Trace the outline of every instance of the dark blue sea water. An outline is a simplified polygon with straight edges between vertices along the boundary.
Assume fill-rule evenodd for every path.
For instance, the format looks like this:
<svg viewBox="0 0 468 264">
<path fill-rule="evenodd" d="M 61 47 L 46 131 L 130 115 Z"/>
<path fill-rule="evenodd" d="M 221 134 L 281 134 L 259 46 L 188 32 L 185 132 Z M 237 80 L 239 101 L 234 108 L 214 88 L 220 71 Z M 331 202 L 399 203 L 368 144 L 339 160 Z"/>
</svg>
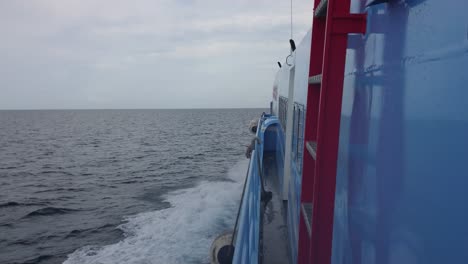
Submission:
<svg viewBox="0 0 468 264">
<path fill-rule="evenodd" d="M 220 110 L 77 110 L 43 111 L 0 111 L 0 263 L 135 263 L 209 263 L 208 250 L 213 239 L 218 234 L 232 228 L 247 163 L 243 153 L 250 140 L 247 124 L 262 113 L 262 109 Z"/>
</svg>

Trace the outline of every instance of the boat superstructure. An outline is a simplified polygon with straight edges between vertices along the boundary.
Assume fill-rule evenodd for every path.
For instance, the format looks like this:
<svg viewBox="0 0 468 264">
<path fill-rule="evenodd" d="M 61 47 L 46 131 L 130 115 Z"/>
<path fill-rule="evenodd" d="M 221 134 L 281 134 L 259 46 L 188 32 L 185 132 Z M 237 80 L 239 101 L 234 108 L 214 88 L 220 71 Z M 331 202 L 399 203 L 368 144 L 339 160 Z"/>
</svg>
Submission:
<svg viewBox="0 0 468 264">
<path fill-rule="evenodd" d="M 468 108 L 468 92 L 465 88 L 468 82 L 468 0 L 443 1 L 427 0 L 316 0 L 311 15 L 312 27 L 298 46 L 292 45 L 291 55 L 279 70 L 274 81 L 271 113 L 262 115 L 258 122 L 246 185 L 235 235 L 233 263 L 285 263 L 283 257 L 290 263 L 464 263 L 468 258 L 468 196 L 465 189 L 468 184 Z M 270 201 L 261 200 L 265 190 L 274 193 Z"/>
</svg>

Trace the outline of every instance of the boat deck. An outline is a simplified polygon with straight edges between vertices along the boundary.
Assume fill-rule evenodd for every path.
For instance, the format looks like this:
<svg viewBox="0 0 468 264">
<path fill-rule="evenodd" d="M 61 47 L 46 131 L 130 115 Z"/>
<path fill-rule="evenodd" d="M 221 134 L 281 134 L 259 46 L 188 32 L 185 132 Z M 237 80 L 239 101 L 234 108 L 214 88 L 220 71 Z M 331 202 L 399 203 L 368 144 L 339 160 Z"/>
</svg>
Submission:
<svg viewBox="0 0 468 264">
<path fill-rule="evenodd" d="M 262 222 L 262 232 L 261 236 L 262 254 L 262 263 L 269 264 L 286 264 L 290 263 L 290 259 L 288 249 L 288 242 L 286 220 L 286 204 L 280 195 L 277 170 L 276 166 L 275 155 L 272 155 L 265 153 L 264 157 L 265 179 L 265 189 L 272 192 L 273 194 L 272 200 L 268 203 L 264 211 Z"/>
</svg>

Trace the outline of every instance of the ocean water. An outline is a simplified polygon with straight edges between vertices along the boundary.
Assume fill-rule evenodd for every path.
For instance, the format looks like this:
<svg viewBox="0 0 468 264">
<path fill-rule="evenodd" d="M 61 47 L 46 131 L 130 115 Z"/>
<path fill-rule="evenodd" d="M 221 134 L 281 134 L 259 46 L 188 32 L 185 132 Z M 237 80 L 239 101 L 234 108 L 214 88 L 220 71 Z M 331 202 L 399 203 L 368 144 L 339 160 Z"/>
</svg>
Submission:
<svg viewBox="0 0 468 264">
<path fill-rule="evenodd" d="M 264 109 L 224 109 L 220 110 L 76 110 L 42 111 L 0 111 L 0 263 L 164 263 L 209 263 L 208 251 L 213 239 L 222 232 L 232 229 L 248 162 L 243 153 L 252 136 L 247 127 L 249 121 L 259 116 Z"/>
</svg>

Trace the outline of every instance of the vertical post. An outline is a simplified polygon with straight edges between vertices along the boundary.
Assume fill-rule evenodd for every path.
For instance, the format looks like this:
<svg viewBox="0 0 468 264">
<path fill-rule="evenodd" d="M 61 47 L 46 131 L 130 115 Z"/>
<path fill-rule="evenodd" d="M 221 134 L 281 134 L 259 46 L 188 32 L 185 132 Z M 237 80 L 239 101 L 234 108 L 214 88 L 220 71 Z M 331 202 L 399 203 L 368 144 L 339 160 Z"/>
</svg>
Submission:
<svg viewBox="0 0 468 264">
<path fill-rule="evenodd" d="M 301 189 L 301 206 L 305 203 L 312 203 L 315 177 L 315 160 L 308 152 L 306 146 L 306 142 L 311 141 L 317 141 L 317 132 L 319 107 L 320 89 L 320 83 L 308 84 L 308 89 L 306 109 L 306 119 L 305 123 L 303 167 Z M 315 76 L 322 73 L 323 55 L 324 48 L 325 30 L 326 21 L 323 19 L 313 18 L 312 28 L 310 60 L 309 71 L 309 76 Z M 310 263 L 310 250 L 311 238 L 307 230 L 302 209 L 300 214 L 298 250 L 298 258 L 297 263 L 304 264 Z M 314 3 L 314 11 L 321 2 L 317 0 Z"/>
<path fill-rule="evenodd" d="M 310 250 L 311 254 L 310 263 L 331 264 L 335 197 L 336 180 L 341 113 L 347 43 L 349 33 L 365 33 L 365 14 L 349 14 L 350 0 L 328 0 L 326 19 L 324 51 L 322 70 L 322 77 L 318 118 L 317 135 L 317 149 L 313 198 L 312 227 L 313 233 Z"/>
<path fill-rule="evenodd" d="M 289 77 L 288 104 L 287 109 L 287 115 L 286 120 L 287 120 L 285 136 L 285 156 L 284 171 L 283 188 L 282 192 L 283 200 L 288 200 L 289 185 L 291 174 L 291 155 L 293 124 L 294 91 L 295 66 L 294 65 L 290 68 Z"/>
</svg>

